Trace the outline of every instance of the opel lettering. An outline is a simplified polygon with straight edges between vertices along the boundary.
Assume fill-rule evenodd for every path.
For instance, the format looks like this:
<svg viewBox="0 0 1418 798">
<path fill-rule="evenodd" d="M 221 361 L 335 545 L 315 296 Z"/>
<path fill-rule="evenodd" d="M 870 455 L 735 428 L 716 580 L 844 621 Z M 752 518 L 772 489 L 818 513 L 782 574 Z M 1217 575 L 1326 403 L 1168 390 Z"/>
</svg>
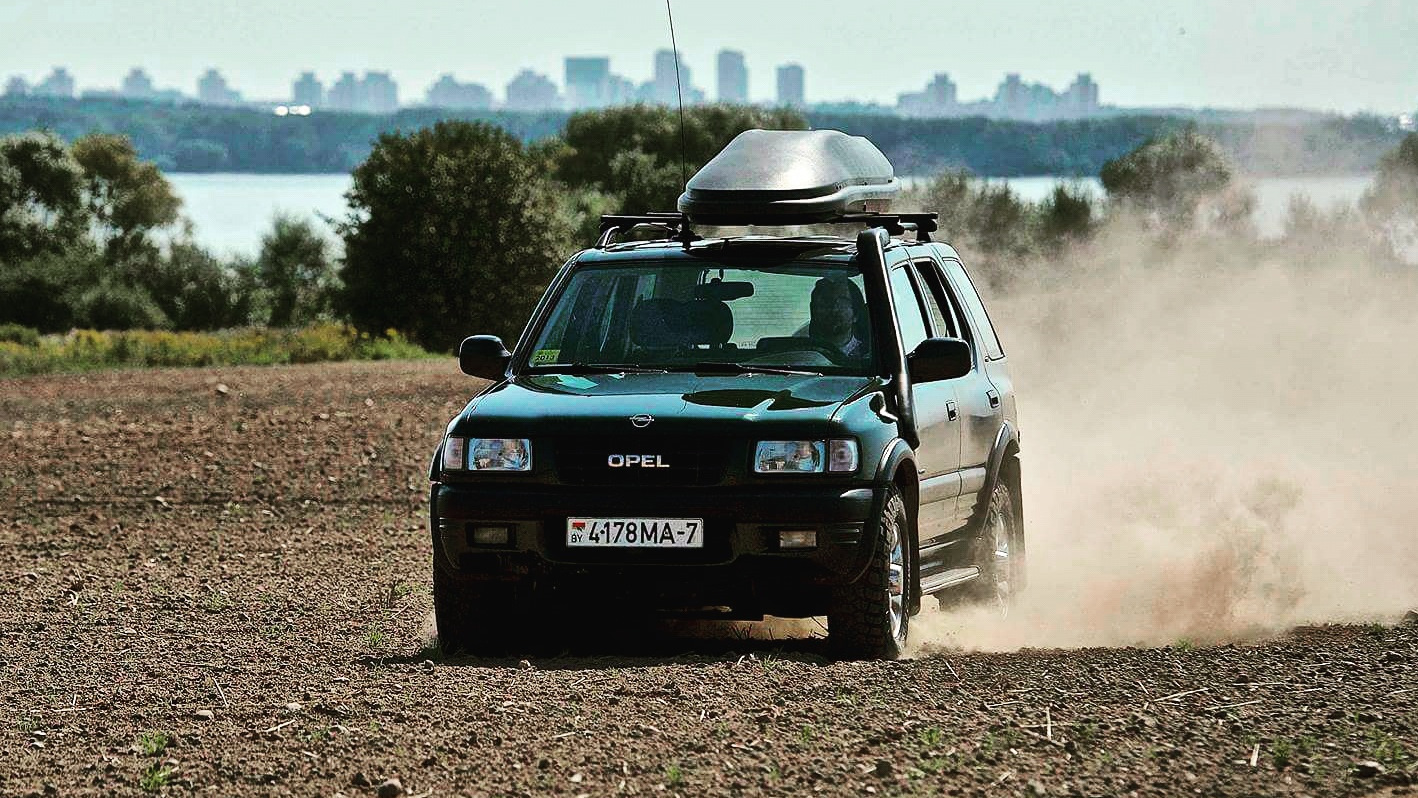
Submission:
<svg viewBox="0 0 1418 798">
<path fill-rule="evenodd" d="M 652 454 L 610 454 L 607 459 L 608 466 L 613 468 L 632 467 L 655 468 L 670 468 L 669 464 L 663 462 L 662 455 Z"/>
</svg>

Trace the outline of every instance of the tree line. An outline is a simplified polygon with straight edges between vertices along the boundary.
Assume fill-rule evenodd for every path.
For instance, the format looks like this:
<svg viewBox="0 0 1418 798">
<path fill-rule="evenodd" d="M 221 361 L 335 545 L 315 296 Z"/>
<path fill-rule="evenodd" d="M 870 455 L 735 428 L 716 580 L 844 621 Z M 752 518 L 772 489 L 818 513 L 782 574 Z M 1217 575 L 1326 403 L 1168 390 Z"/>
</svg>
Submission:
<svg viewBox="0 0 1418 798">
<path fill-rule="evenodd" d="M 68 144 L 52 134 L 32 132 L 0 139 L 0 321 L 52 333 L 82 326 L 97 329 L 215 329 L 248 325 L 290 327 L 334 319 L 376 335 L 396 329 L 426 349 L 448 352 L 467 334 L 484 331 L 515 340 L 536 300 L 564 258 L 594 241 L 600 214 L 672 209 L 682 188 L 682 170 L 693 172 L 743 129 L 803 129 L 809 120 L 791 111 L 709 106 L 690 109 L 682 135 L 677 114 L 665 108 L 629 107 L 573 115 L 560 135 L 529 142 L 492 123 L 442 120 L 417 130 L 381 134 L 352 175 L 347 214 L 336 222 L 337 248 L 305 221 L 277 218 L 255 259 L 220 260 L 196 245 L 182 220 L 180 203 L 160 170 L 125 137 L 93 133 Z M 1162 243 L 1207 235 L 1231 243 L 1257 240 L 1249 218 L 1255 203 L 1220 145 L 1198 128 L 1184 127 L 1154 136 L 1101 166 L 1104 200 L 1062 183 L 1042 204 L 1023 201 L 1002 184 L 979 181 L 963 169 L 948 171 L 899 200 L 898 208 L 939 211 L 943 235 L 965 253 L 975 272 L 992 285 L 1008 284 L 1021 264 L 1044 261 L 1122 218 Z M 1286 241 L 1353 241 L 1395 261 L 1418 245 L 1418 135 L 1410 135 L 1381 159 L 1377 176 L 1358 210 L 1323 212 L 1301 199 L 1292 206 Z"/>
<path fill-rule="evenodd" d="M 37 97 L 0 97 L 0 135 L 47 129 L 68 142 L 94 131 L 119 132 L 129 137 L 140 156 L 168 172 L 347 173 L 367 159 L 375 140 L 384 133 L 424 129 L 444 120 L 485 122 L 501 128 L 526 144 L 560 136 L 578 115 L 559 112 L 455 111 L 444 109 L 406 109 L 391 115 L 320 111 L 310 116 L 279 116 L 257 109 L 165 104 L 114 98 L 65 99 Z M 811 111 L 804 117 L 813 128 L 835 129 L 872 139 L 904 175 L 927 175 L 955 167 L 990 176 L 1052 175 L 1096 176 L 1106 161 L 1123 155 L 1148 139 L 1186 127 L 1187 121 L 1171 115 L 1125 116 L 1039 123 L 982 118 L 912 119 L 883 114 Z M 1203 121 L 1201 130 L 1220 144 L 1239 168 L 1251 174 L 1368 172 L 1400 137 L 1375 117 L 1331 118 L 1298 122 L 1246 122 L 1225 118 Z"/>
</svg>

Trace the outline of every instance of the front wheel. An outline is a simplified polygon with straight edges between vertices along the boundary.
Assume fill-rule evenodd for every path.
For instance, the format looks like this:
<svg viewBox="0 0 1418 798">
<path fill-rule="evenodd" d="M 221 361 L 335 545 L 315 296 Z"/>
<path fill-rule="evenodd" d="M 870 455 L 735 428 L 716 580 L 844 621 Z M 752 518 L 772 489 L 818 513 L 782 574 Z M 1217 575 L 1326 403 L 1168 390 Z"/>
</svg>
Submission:
<svg viewBox="0 0 1418 798">
<path fill-rule="evenodd" d="M 892 484 L 884 503 L 872 558 L 865 573 L 854 583 L 838 589 L 828 615 L 829 644 L 838 656 L 848 659 L 896 659 L 904 652 L 909 628 L 909 590 L 912 559 L 911 539 L 908 533 L 910 522 L 905 503 L 898 489 Z"/>
</svg>

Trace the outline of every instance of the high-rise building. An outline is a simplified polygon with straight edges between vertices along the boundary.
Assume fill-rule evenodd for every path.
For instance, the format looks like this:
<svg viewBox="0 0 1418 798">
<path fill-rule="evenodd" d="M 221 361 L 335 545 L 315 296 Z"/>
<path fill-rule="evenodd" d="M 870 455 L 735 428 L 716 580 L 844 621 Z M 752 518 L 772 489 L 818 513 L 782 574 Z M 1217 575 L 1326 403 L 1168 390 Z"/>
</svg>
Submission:
<svg viewBox="0 0 1418 798">
<path fill-rule="evenodd" d="M 506 86 L 506 100 L 505 107 L 510 110 L 531 111 L 541 111 L 555 109 L 561 105 L 556 85 L 544 75 L 525 69 L 515 76 Z"/>
<path fill-rule="evenodd" d="M 744 54 L 740 51 L 724 49 L 717 54 L 717 99 L 719 103 L 740 104 L 748 104 L 748 74 Z"/>
<path fill-rule="evenodd" d="M 1086 116 L 1096 112 L 1099 107 L 1099 87 L 1092 79 L 1090 73 L 1080 73 L 1066 91 L 1064 95 L 1064 99 L 1071 115 Z"/>
<path fill-rule="evenodd" d="M 328 91 L 326 98 L 326 105 L 331 109 L 341 111 L 358 111 L 360 104 L 360 81 L 354 72 L 344 72 Z"/>
<path fill-rule="evenodd" d="M 301 74 L 299 78 L 293 82 L 291 92 L 292 104 L 298 106 L 308 106 L 312 108 L 322 107 L 325 101 L 323 85 L 317 78 L 314 72 L 307 71 Z"/>
<path fill-rule="evenodd" d="M 30 87 L 27 81 L 21 76 L 16 75 L 9 78 L 6 84 L 4 92 L 4 96 L 11 97 L 19 97 L 28 95 L 30 91 Z"/>
<path fill-rule="evenodd" d="M 565 83 L 568 106 L 573 110 L 604 107 L 610 103 L 610 84 L 609 57 L 566 57 L 565 62 Z"/>
<path fill-rule="evenodd" d="M 777 67 L 777 101 L 780 106 L 793 107 L 803 107 L 805 103 L 805 76 L 803 67 L 796 64 L 788 64 Z"/>
<path fill-rule="evenodd" d="M 1019 73 L 1008 73 L 997 89 L 994 101 L 1001 114 L 1008 117 L 1020 117 L 1025 114 L 1026 90 Z"/>
<path fill-rule="evenodd" d="M 362 106 L 360 110 L 372 113 L 392 113 L 399 108 L 397 84 L 388 72 L 376 71 L 366 72 L 361 84 L 361 92 Z"/>
<path fill-rule="evenodd" d="M 241 95 L 229 87 L 225 79 L 218 70 L 213 68 L 207 70 L 199 79 L 197 83 L 197 98 L 199 102 L 212 105 L 235 105 L 241 103 Z"/>
<path fill-rule="evenodd" d="M 119 94 L 125 98 L 134 99 L 152 99 L 156 93 L 152 80 L 142 68 L 135 67 L 126 75 L 121 84 Z"/>
<path fill-rule="evenodd" d="M 607 78 L 606 99 L 606 105 L 616 105 L 631 104 L 643 99 L 644 91 L 628 78 L 613 73 Z"/>
<path fill-rule="evenodd" d="M 392 113 L 399 108 L 397 84 L 388 72 L 370 71 L 361 79 L 352 72 L 344 72 L 325 94 L 324 105 L 331 110 L 367 113 Z"/>
<path fill-rule="evenodd" d="M 925 117 L 939 117 L 955 115 L 958 111 L 958 88 L 946 73 L 937 73 L 923 91 L 898 95 L 897 110 L 902 116 Z"/>
<path fill-rule="evenodd" d="M 662 49 L 654 52 L 653 73 L 647 99 L 652 103 L 672 106 L 678 103 L 681 88 L 687 88 L 690 84 L 687 68 L 679 67 L 679 76 L 676 78 L 677 62 L 674 50 Z"/>
<path fill-rule="evenodd" d="M 429 106 L 453 109 L 478 110 L 490 109 L 492 105 L 492 94 L 486 87 L 476 83 L 459 83 L 452 74 L 445 74 L 426 91 L 426 102 Z"/>
<path fill-rule="evenodd" d="M 51 73 L 43 80 L 34 86 L 31 93 L 37 96 L 72 98 L 75 94 L 75 81 L 64 67 L 55 67 Z"/>
</svg>

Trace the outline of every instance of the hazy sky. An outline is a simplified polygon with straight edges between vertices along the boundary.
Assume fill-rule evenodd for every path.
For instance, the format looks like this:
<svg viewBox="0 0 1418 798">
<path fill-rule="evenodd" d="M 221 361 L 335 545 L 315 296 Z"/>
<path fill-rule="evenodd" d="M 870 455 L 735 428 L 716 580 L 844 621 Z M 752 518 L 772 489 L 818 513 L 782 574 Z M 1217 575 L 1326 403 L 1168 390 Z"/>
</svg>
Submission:
<svg viewBox="0 0 1418 798">
<path fill-rule="evenodd" d="M 713 93 L 715 51 L 725 46 L 745 51 L 754 99 L 772 98 L 775 65 L 795 61 L 805 66 L 808 101 L 856 99 L 893 103 L 898 92 L 921 88 L 935 72 L 948 72 L 959 85 L 962 101 L 991 95 L 1006 71 L 1062 89 L 1079 72 L 1092 72 L 1106 104 L 1241 107 L 1288 105 L 1350 112 L 1368 110 L 1390 113 L 1418 109 L 1418 0 L 936 0 L 928 2 L 821 0 L 677 0 L 675 9 L 680 51 L 697 84 Z M 215 65 L 249 98 L 285 98 L 296 73 L 313 68 L 327 84 L 343 70 L 392 70 L 404 102 L 418 99 L 442 72 L 487 85 L 500 99 L 506 82 L 522 67 L 534 68 L 561 84 L 563 56 L 609 54 L 614 71 L 640 82 L 650 77 L 652 51 L 668 44 L 663 0 L 548 0 L 538 3 L 471 0 L 198 0 L 0 0 L 0 75 L 21 74 L 34 82 L 55 65 L 67 65 L 84 88 L 115 86 L 130 67 L 143 65 L 159 84 L 192 92 L 199 72 Z"/>
</svg>

